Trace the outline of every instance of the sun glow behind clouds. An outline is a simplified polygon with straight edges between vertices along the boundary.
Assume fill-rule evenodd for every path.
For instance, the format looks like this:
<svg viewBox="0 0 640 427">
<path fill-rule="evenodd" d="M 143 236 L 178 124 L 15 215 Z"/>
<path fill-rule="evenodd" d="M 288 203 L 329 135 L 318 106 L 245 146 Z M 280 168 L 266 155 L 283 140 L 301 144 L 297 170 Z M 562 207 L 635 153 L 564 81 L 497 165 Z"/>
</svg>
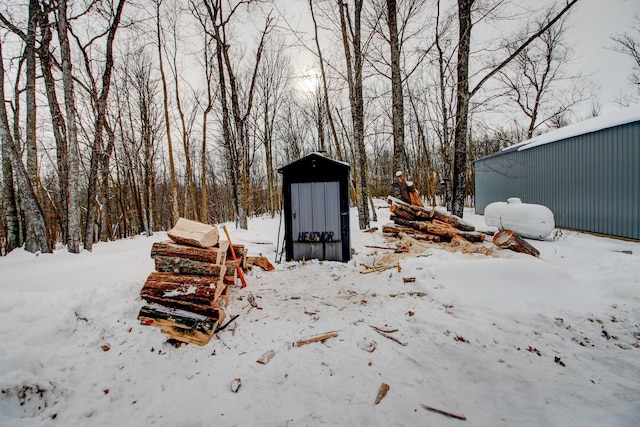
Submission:
<svg viewBox="0 0 640 427">
<path fill-rule="evenodd" d="M 303 94 L 314 94 L 318 89 L 320 85 L 320 80 L 317 75 L 313 72 L 308 72 L 303 75 L 297 79 L 297 89 Z"/>
</svg>

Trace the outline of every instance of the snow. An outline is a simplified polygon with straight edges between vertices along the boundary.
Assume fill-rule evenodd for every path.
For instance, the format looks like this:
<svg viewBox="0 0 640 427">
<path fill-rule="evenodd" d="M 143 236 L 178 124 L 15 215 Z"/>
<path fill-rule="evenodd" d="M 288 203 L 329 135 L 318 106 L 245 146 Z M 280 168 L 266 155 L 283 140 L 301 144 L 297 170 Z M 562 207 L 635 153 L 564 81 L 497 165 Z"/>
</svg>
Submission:
<svg viewBox="0 0 640 427">
<path fill-rule="evenodd" d="M 567 126 L 557 129 L 515 144 L 505 148 L 501 151 L 512 151 L 516 149 L 520 151 L 536 147 L 542 145 L 601 130 L 634 122 L 640 121 L 640 104 L 605 114 Z"/>
<path fill-rule="evenodd" d="M 466 416 L 468 426 L 640 426 L 640 244 L 557 229 L 551 239 L 530 242 L 541 251 L 540 259 L 502 249 L 489 256 L 448 251 L 437 245 L 428 246 L 420 256 L 400 257 L 401 269 L 361 275 L 362 264 L 379 265 L 386 251 L 366 246 L 393 246 L 381 233 L 358 232 L 356 211 L 351 212 L 354 256 L 349 263 L 311 261 L 277 263 L 275 271 L 265 272 L 257 268 L 246 275 L 248 287 L 233 286 L 226 318 L 239 314 L 238 319 L 204 346 L 186 345 L 174 348 L 158 328 L 140 325 L 136 315 L 144 303 L 138 295 L 154 265 L 149 254 L 153 243 L 167 238 L 166 233 L 94 245 L 94 253 L 69 254 L 63 250 L 37 256 L 17 249 L 0 261 L 0 426 L 127 426 L 287 426 L 345 425 L 362 426 L 457 426 L 464 422 L 423 408 L 421 404 Z M 229 229 L 234 243 L 247 245 L 250 255 L 264 254 L 274 263 L 279 218 L 262 217 L 250 221 L 249 231 Z M 339 337 L 298 347 L 293 342 L 335 330 Z M 391 334 L 407 346 L 383 337 L 371 327 L 399 329 Z M 482 217 L 467 211 L 464 219 L 486 230 Z M 258 358 L 271 348 L 277 353 L 267 365 L 256 363 Z M 391 387 L 379 405 L 373 405 L 382 382 Z M 379 208 L 379 227 L 388 220 L 389 209 Z M 251 292 L 260 308 L 253 308 L 246 300 Z M 242 385 L 235 394 L 230 386 L 238 377 Z M 405 284 L 402 277 L 415 277 L 415 282 Z"/>
</svg>

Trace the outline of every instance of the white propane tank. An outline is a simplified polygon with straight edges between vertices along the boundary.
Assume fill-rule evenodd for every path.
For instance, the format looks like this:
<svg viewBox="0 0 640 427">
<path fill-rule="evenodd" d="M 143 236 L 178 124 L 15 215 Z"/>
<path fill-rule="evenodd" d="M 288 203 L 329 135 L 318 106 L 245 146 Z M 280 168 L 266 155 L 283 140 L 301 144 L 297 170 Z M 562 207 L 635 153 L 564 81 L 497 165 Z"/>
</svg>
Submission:
<svg viewBox="0 0 640 427">
<path fill-rule="evenodd" d="M 511 197 L 506 202 L 495 202 L 488 205 L 485 209 L 484 217 L 486 225 L 498 227 L 501 230 L 508 229 L 526 238 L 542 240 L 551 234 L 555 227 L 554 215 L 550 209 L 543 205 L 522 203 L 520 199 L 516 197 Z"/>
</svg>

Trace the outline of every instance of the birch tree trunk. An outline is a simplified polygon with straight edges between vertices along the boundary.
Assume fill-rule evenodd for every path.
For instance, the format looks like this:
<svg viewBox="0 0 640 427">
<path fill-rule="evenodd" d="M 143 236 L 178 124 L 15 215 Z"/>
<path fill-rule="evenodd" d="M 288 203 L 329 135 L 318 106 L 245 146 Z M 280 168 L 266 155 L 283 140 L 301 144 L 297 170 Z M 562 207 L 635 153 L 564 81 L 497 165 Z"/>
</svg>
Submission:
<svg viewBox="0 0 640 427">
<path fill-rule="evenodd" d="M 19 194 L 24 206 L 25 219 L 29 228 L 29 233 L 34 236 L 35 241 L 37 245 L 36 249 L 44 253 L 48 253 L 52 252 L 52 247 L 48 235 L 42 211 L 37 199 L 34 189 L 16 146 L 10 129 L 5 102 L 0 102 L 0 140 L 2 141 L 3 149 L 8 155 L 11 165 Z M 4 59 L 2 52 L 2 41 L 0 38 L 0 100 L 5 100 L 4 84 L 5 80 Z"/>
<path fill-rule="evenodd" d="M 80 153 L 78 141 L 76 115 L 74 83 L 72 72 L 71 51 L 68 36 L 67 5 L 67 0 L 59 0 L 57 14 L 58 36 L 61 52 L 63 88 L 67 123 L 68 158 L 68 198 L 67 202 L 68 210 L 68 237 L 67 244 L 69 253 L 79 253 L 80 249 L 81 235 L 80 188 L 79 182 L 80 162 Z"/>
<path fill-rule="evenodd" d="M 38 6 L 36 0 L 30 0 L 24 51 L 24 55 L 26 67 L 25 72 L 25 101 L 26 107 L 24 141 L 24 150 L 26 154 L 26 168 L 29 179 L 32 184 L 37 198 L 38 192 L 38 169 L 36 135 L 36 115 L 37 111 L 36 102 L 36 73 L 35 40 L 37 24 Z M 34 228 L 27 220 L 26 224 L 25 249 L 30 252 L 36 252 L 38 249 L 37 237 L 33 234 Z M 15 138 L 19 138 L 20 132 L 14 132 Z M 16 112 L 16 124 L 20 114 Z M 16 101 L 19 99 L 16 95 Z"/>
</svg>

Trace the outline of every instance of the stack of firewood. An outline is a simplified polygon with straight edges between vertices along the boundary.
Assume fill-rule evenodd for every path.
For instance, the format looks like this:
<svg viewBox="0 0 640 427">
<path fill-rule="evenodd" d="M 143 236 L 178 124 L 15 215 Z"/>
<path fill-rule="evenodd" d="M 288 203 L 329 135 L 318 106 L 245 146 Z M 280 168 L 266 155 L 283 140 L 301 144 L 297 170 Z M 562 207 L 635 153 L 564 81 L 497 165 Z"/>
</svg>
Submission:
<svg viewBox="0 0 640 427">
<path fill-rule="evenodd" d="M 149 275 L 139 295 L 149 304 L 142 308 L 138 317 L 144 325 L 155 325 L 172 338 L 178 341 L 203 345 L 207 343 L 225 316 L 224 307 L 228 301 L 228 285 L 236 282 L 238 276 L 237 267 L 246 268 L 246 251 L 244 247 L 234 246 L 237 260 L 226 259 L 231 249 L 228 241 L 220 240 L 217 228 L 209 225 L 180 218 L 172 230 L 167 233 L 171 240 L 154 243 L 150 254 L 155 262 L 155 271 Z"/>
</svg>

